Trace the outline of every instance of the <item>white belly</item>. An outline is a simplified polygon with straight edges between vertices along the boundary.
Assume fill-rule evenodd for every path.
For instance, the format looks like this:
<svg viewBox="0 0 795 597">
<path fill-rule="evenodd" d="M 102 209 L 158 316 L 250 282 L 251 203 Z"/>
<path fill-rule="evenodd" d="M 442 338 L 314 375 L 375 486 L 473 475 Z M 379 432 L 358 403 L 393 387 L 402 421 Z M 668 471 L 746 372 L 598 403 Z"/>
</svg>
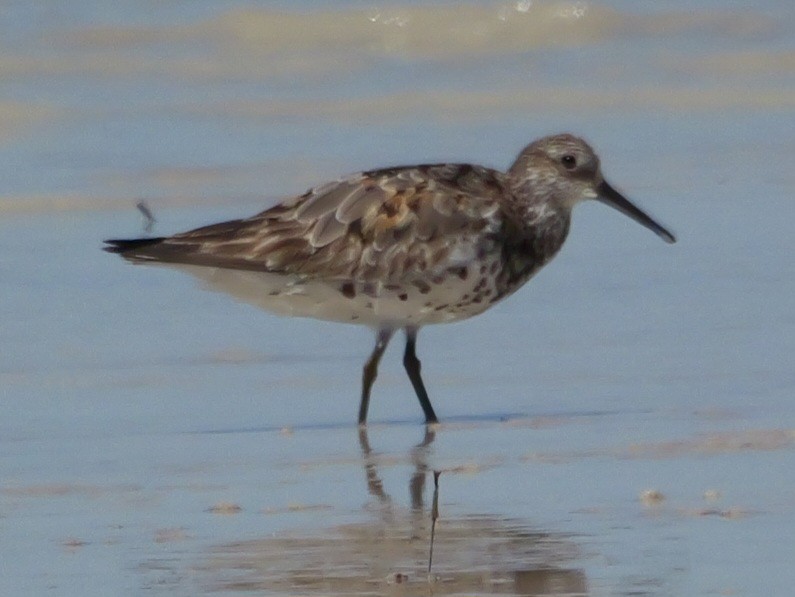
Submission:
<svg viewBox="0 0 795 597">
<path fill-rule="evenodd" d="M 387 286 L 380 283 L 365 283 L 330 280 L 303 279 L 293 276 L 262 272 L 167 264 L 166 266 L 188 273 L 200 279 L 203 287 L 209 290 L 228 294 L 236 299 L 279 315 L 303 317 L 380 327 L 401 327 L 453 322 L 468 318 L 485 310 L 495 302 L 495 293 L 491 279 L 482 274 L 480 268 L 468 271 L 466 276 L 450 275 L 433 283 L 414 285 Z"/>
</svg>

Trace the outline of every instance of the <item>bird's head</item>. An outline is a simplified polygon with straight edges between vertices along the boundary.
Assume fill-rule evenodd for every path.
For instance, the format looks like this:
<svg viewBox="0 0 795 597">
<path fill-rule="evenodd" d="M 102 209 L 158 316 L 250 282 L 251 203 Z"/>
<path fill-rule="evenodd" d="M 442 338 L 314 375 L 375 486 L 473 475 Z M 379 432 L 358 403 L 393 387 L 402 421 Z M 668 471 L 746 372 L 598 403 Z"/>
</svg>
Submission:
<svg viewBox="0 0 795 597">
<path fill-rule="evenodd" d="M 593 150 L 584 140 L 569 134 L 560 134 L 542 138 L 530 144 L 521 152 L 509 171 L 509 178 L 516 194 L 532 202 L 548 203 L 559 209 L 569 211 L 578 203 L 587 199 L 595 199 L 616 209 L 653 231 L 670 244 L 675 242 L 675 237 L 667 230 L 623 196 L 605 181 L 601 171 L 599 158 Z"/>
</svg>

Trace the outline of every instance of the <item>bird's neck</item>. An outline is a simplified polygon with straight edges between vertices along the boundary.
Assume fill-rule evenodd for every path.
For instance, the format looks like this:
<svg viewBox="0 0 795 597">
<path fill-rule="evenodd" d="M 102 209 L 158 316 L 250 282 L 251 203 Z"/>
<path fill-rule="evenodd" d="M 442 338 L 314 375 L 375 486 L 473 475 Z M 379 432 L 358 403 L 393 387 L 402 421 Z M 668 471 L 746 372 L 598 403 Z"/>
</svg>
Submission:
<svg viewBox="0 0 795 597">
<path fill-rule="evenodd" d="M 527 207 L 522 215 L 520 248 L 523 255 L 535 265 L 535 271 L 547 263 L 559 251 L 567 237 L 569 231 L 571 216 L 571 210 L 567 208 L 558 208 L 548 203 L 537 205 L 531 205 Z"/>
<path fill-rule="evenodd" d="M 558 230 L 562 227 L 565 231 L 561 236 L 561 244 L 568 230 L 571 214 L 571 206 L 559 201 L 555 184 L 542 184 L 546 181 L 539 177 L 546 172 L 540 172 L 537 177 L 529 181 L 520 179 L 510 186 L 512 198 L 511 203 L 511 214 L 519 224 L 520 229 L 529 237 L 534 237 L 541 233 L 545 233 L 551 230 Z"/>
<path fill-rule="evenodd" d="M 513 216 L 506 223 L 506 236 L 509 240 L 505 245 L 503 251 L 504 272 L 506 285 L 514 289 L 523 284 L 555 256 L 562 246 L 568 234 L 570 223 L 571 210 L 564 207 L 559 208 L 548 202 L 538 202 L 534 203 L 515 203 Z"/>
</svg>

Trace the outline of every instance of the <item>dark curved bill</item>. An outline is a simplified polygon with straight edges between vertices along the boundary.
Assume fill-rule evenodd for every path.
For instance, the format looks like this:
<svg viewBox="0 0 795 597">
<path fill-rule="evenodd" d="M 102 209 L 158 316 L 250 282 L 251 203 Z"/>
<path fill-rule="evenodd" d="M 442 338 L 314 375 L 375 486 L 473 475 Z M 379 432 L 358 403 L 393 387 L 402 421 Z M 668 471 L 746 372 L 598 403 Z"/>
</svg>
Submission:
<svg viewBox="0 0 795 597">
<path fill-rule="evenodd" d="M 669 243 L 675 243 L 676 239 L 672 233 L 656 222 L 648 215 L 633 204 L 612 187 L 604 180 L 596 189 L 598 194 L 597 199 L 623 213 L 654 232 L 664 240 Z"/>
</svg>

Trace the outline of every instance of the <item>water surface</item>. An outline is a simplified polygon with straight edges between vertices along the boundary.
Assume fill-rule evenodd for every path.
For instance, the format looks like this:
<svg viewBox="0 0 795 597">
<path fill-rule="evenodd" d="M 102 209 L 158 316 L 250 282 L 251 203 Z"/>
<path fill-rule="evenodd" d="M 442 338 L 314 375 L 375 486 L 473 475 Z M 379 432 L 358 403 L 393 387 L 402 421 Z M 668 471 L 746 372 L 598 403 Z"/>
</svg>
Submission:
<svg viewBox="0 0 795 597">
<path fill-rule="evenodd" d="M 273 3 L 263 7 L 240 2 L 9 2 L 0 13 L 0 341 L 0 594 L 158 594 L 424 592 L 431 470 L 442 470 L 437 594 L 786 595 L 793 584 L 793 394 L 795 390 L 795 276 L 794 205 L 795 12 L 790 3 L 674 2 L 644 6 L 629 1 L 512 3 Z M 131 266 L 99 250 L 102 239 L 143 233 L 135 202 L 144 198 L 156 215 L 156 235 L 252 213 L 333 176 L 380 166 L 452 159 L 505 169 L 527 141 L 561 130 L 583 135 L 598 149 L 608 179 L 678 234 L 673 247 L 601 204 L 581 206 L 562 254 L 521 292 L 472 321 L 422 330 L 419 346 L 425 380 L 443 424 L 424 447 L 420 411 L 394 348 L 386 354 L 371 405 L 370 450 L 361 442 L 354 424 L 361 366 L 372 345 L 370 330 L 321 322 L 282 319 L 205 291 L 175 272 Z"/>
</svg>

